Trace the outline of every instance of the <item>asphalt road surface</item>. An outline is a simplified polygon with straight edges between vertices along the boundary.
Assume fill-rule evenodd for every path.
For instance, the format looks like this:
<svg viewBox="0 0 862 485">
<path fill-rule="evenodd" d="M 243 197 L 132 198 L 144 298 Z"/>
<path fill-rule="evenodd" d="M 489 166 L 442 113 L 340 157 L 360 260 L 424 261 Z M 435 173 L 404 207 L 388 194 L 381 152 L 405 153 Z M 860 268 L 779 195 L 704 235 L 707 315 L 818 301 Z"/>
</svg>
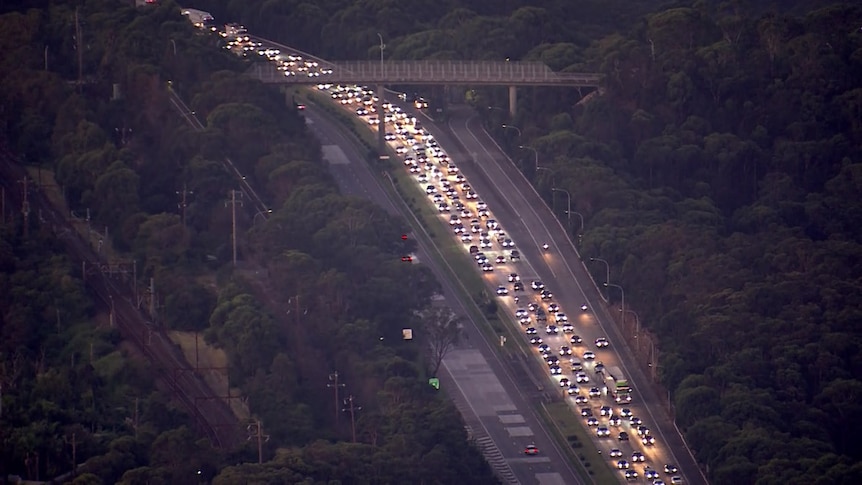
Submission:
<svg viewBox="0 0 862 485">
<path fill-rule="evenodd" d="M 507 483 L 538 484 L 542 485 L 582 483 L 536 415 L 533 406 L 541 394 L 531 380 L 522 375 L 515 377 L 488 344 L 455 295 L 457 290 L 427 254 L 432 250 L 427 241 L 419 240 L 418 261 L 427 262 L 443 286 L 445 303 L 471 323 L 463 328 L 466 335 L 464 343 L 444 358 L 445 375 L 440 375 L 442 388 L 450 394 L 462 413 L 473 437 L 501 478 Z M 330 170 L 344 193 L 371 199 L 391 213 L 401 215 L 396 205 L 402 202 L 391 200 L 381 184 L 386 183 L 386 179 L 374 173 L 365 159 L 366 152 L 352 136 L 345 133 L 340 125 L 323 115 L 320 110 L 311 105 L 304 111 L 310 130 L 321 142 Z M 540 456 L 528 457 L 522 452 L 527 444 L 535 444 L 541 451 Z"/>
<path fill-rule="evenodd" d="M 632 356 L 617 326 L 612 321 L 604 302 L 564 230 L 549 209 L 506 155 L 482 128 L 478 117 L 470 108 L 454 109 L 448 124 L 439 124 L 420 116 L 424 126 L 447 151 L 479 195 L 487 204 L 517 245 L 530 268 L 522 273 L 535 273 L 555 294 L 554 300 L 571 314 L 586 302 L 591 310 L 590 315 L 579 316 L 578 330 L 588 348 L 596 352 L 597 359 L 609 367 L 618 365 L 629 378 L 634 391 L 634 402 L 629 406 L 652 430 L 658 441 L 657 446 L 645 449 L 633 439 L 623 451 L 643 451 L 652 467 L 660 470 L 664 463 L 676 463 L 684 475 L 685 483 L 702 484 L 706 481 L 664 408 L 665 396 L 657 396 Z M 591 344 L 597 337 L 607 337 L 612 344 L 607 349 L 597 349 Z M 605 441 L 601 448 L 624 447 Z M 541 245 L 548 243 L 550 251 L 543 251 Z"/>
</svg>

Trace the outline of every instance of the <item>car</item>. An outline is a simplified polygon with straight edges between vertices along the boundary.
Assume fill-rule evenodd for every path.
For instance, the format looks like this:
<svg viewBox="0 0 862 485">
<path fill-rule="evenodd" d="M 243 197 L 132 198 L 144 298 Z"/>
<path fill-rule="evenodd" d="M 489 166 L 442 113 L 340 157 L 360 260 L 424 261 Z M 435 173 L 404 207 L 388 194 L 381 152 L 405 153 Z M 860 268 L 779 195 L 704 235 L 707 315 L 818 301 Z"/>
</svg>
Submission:
<svg viewBox="0 0 862 485">
<path fill-rule="evenodd" d="M 519 282 L 520 280 L 520 276 L 516 273 L 510 273 L 507 278 L 508 282 Z"/>
<path fill-rule="evenodd" d="M 563 324 L 562 329 L 564 333 L 573 333 L 574 331 L 574 326 L 571 324 L 567 322 Z"/>
<path fill-rule="evenodd" d="M 577 372 L 575 376 L 575 378 L 576 382 L 581 383 L 588 383 L 590 380 L 586 373 L 582 372 Z"/>
<path fill-rule="evenodd" d="M 577 335 L 572 335 L 569 340 L 569 342 L 573 345 L 578 345 L 582 344 L 583 341 L 581 336 Z"/>
<path fill-rule="evenodd" d="M 513 285 L 513 291 L 519 292 L 523 292 L 524 290 L 523 283 L 519 282 L 515 282 Z"/>
<path fill-rule="evenodd" d="M 480 239 L 480 248 L 485 249 L 490 249 L 492 246 L 491 241 L 488 239 Z"/>
<path fill-rule="evenodd" d="M 527 309 L 531 312 L 537 312 L 540 308 L 538 304 L 534 302 L 530 302 L 527 307 Z"/>
<path fill-rule="evenodd" d="M 582 371 L 583 370 L 583 366 L 579 358 L 575 357 L 571 357 L 570 359 L 570 363 L 572 367 L 572 370 L 576 372 L 578 371 Z"/>
<path fill-rule="evenodd" d="M 560 306 L 556 303 L 549 303 L 547 307 L 549 313 L 554 313 L 554 314 L 559 311 L 560 311 Z"/>
<path fill-rule="evenodd" d="M 496 294 L 499 296 L 503 296 L 508 295 L 508 288 L 507 288 L 504 286 L 498 286 L 496 290 Z"/>
<path fill-rule="evenodd" d="M 673 485 L 682 485 L 684 482 L 681 476 L 673 476 L 670 483 Z"/>
<path fill-rule="evenodd" d="M 588 400 L 589 399 L 585 396 L 579 395 L 575 397 L 575 404 L 580 405 L 582 405 L 587 404 Z"/>
<path fill-rule="evenodd" d="M 588 311 L 588 307 L 586 303 L 585 303 L 581 305 L 581 310 L 585 312 Z"/>
<path fill-rule="evenodd" d="M 596 363 L 594 367 L 594 371 L 596 374 L 603 373 L 605 369 L 604 364 L 600 361 Z"/>
<path fill-rule="evenodd" d="M 551 365 L 550 370 L 551 375 L 561 375 L 562 373 L 562 368 L 558 366 L 552 366 Z"/>
<path fill-rule="evenodd" d="M 537 455 L 539 452 L 538 448 L 535 445 L 531 444 L 525 447 L 524 453 L 527 455 Z"/>
<path fill-rule="evenodd" d="M 568 378 L 562 377 L 559 383 L 560 388 L 561 387 L 564 388 L 568 387 L 569 383 L 570 383 Z"/>
<path fill-rule="evenodd" d="M 471 235 L 466 232 L 466 228 L 461 224 L 460 223 L 452 226 L 453 233 L 458 234 L 465 234 L 469 236 L 472 241 L 472 235 Z"/>
<path fill-rule="evenodd" d="M 559 323 L 563 323 L 568 321 L 568 317 L 565 313 L 557 312 L 555 315 L 555 320 Z"/>
<path fill-rule="evenodd" d="M 600 408 L 600 415 L 603 416 L 610 416 L 612 413 L 612 408 L 609 406 L 605 405 Z"/>
<path fill-rule="evenodd" d="M 463 218 L 463 219 L 467 219 L 472 218 L 472 214 L 469 209 L 463 208 L 465 209 L 459 209 L 459 216 Z"/>
<path fill-rule="evenodd" d="M 499 228 L 499 222 L 494 219 L 488 219 L 486 222 L 486 227 L 491 230 L 495 230 Z"/>
<path fill-rule="evenodd" d="M 601 391 L 596 387 L 591 387 L 588 392 L 588 396 L 591 398 L 597 398 L 601 397 Z"/>
<path fill-rule="evenodd" d="M 540 297 L 542 301 L 548 301 L 552 299 L 553 298 L 553 294 L 548 290 L 542 290 L 540 294 Z"/>
<path fill-rule="evenodd" d="M 566 346 L 561 346 L 559 350 L 559 355 L 563 356 L 567 355 L 571 355 L 572 351 L 570 347 Z"/>
<path fill-rule="evenodd" d="M 545 286 L 543 282 L 539 280 L 533 280 L 535 281 L 531 281 L 531 288 L 535 291 L 539 291 L 544 290 Z"/>
<path fill-rule="evenodd" d="M 488 209 L 477 209 L 477 213 L 478 217 L 483 218 L 489 217 L 490 213 Z"/>
<path fill-rule="evenodd" d="M 522 316 L 524 317 L 519 317 L 519 323 L 522 325 L 529 325 L 532 323 L 530 317 L 528 316 Z"/>
<path fill-rule="evenodd" d="M 624 475 L 627 481 L 634 481 L 638 479 L 638 475 L 636 471 L 634 470 L 626 470 Z"/>
<path fill-rule="evenodd" d="M 426 194 L 430 194 L 429 195 L 437 193 L 437 187 L 433 185 L 427 185 L 425 188 Z"/>
<path fill-rule="evenodd" d="M 675 474 L 679 472 L 679 470 L 677 466 L 673 464 L 665 464 L 663 469 L 666 474 L 671 474 L 671 475 Z"/>
<path fill-rule="evenodd" d="M 537 334 L 537 329 L 534 327 L 527 327 L 525 330 L 526 334 L 530 335 L 534 335 Z"/>
<path fill-rule="evenodd" d="M 460 235 L 460 239 L 463 243 L 467 243 L 472 241 L 472 235 L 468 234 L 462 234 Z"/>
<path fill-rule="evenodd" d="M 549 353 L 546 359 L 545 359 L 549 366 L 559 366 L 559 358 L 553 354 Z M 566 382 L 568 382 L 568 379 L 566 379 Z"/>
<path fill-rule="evenodd" d="M 599 426 L 596 430 L 596 435 L 599 437 L 609 437 L 610 435 L 610 430 L 605 426 Z"/>
<path fill-rule="evenodd" d="M 651 480 L 658 479 L 660 476 L 659 472 L 649 467 L 645 467 L 644 470 L 644 477 L 647 479 Z"/>
<path fill-rule="evenodd" d="M 570 383 L 567 389 L 567 393 L 570 395 L 576 395 L 579 393 L 579 389 L 575 383 Z"/>
<path fill-rule="evenodd" d="M 623 431 L 619 433 L 618 438 L 619 441 L 629 441 L 629 438 L 627 433 Z"/>
<path fill-rule="evenodd" d="M 444 203 L 442 203 L 437 206 L 439 212 L 448 212 L 451 210 L 449 205 Z"/>
<path fill-rule="evenodd" d="M 504 264 L 506 261 L 504 256 L 500 255 L 495 257 L 495 263 L 498 264 Z"/>
<path fill-rule="evenodd" d="M 626 418 L 630 418 L 633 414 L 630 408 L 621 408 L 620 413 L 621 417 Z"/>
<path fill-rule="evenodd" d="M 487 204 L 483 201 L 479 200 L 476 205 L 478 210 L 483 210 L 488 208 Z"/>
<path fill-rule="evenodd" d="M 501 244 L 502 244 L 502 247 L 507 248 L 514 248 L 515 246 L 514 242 L 510 239 L 504 239 Z"/>
<path fill-rule="evenodd" d="M 479 249 L 478 246 L 473 245 L 469 247 L 469 253 L 474 255 L 479 253 Z"/>
<path fill-rule="evenodd" d="M 645 426 L 641 425 L 637 427 L 637 432 L 638 436 L 649 436 L 651 433 L 649 428 Z"/>
<path fill-rule="evenodd" d="M 595 343 L 596 347 L 601 348 L 608 347 L 609 343 L 607 339 L 603 337 L 601 337 L 596 339 Z"/>
<path fill-rule="evenodd" d="M 542 337 L 534 336 L 530 338 L 530 343 L 534 345 L 538 345 L 544 342 L 543 341 L 541 338 Z"/>
<path fill-rule="evenodd" d="M 589 417 L 593 416 L 593 413 L 591 408 L 587 407 L 584 407 L 580 409 L 580 413 L 582 417 Z"/>
<path fill-rule="evenodd" d="M 522 308 L 518 308 L 515 312 L 515 316 L 518 318 L 524 317 L 529 315 L 528 311 L 526 309 Z"/>
<path fill-rule="evenodd" d="M 660 479 L 656 479 L 652 481 L 651 485 L 666 485 L 666 483 L 662 480 Z"/>
<path fill-rule="evenodd" d="M 612 426 L 621 426 L 622 422 L 621 418 L 618 416 L 613 414 L 609 417 L 608 423 Z"/>
<path fill-rule="evenodd" d="M 411 262 L 413 261 L 413 257 L 408 255 L 406 256 L 402 256 L 401 259 L 402 262 Z"/>
<path fill-rule="evenodd" d="M 558 328 L 554 325 L 549 325 L 551 326 L 547 326 L 545 330 L 547 334 L 552 335 L 554 335 L 558 333 Z"/>
<path fill-rule="evenodd" d="M 474 254 L 474 258 L 477 262 L 480 265 L 486 262 L 487 262 L 487 258 L 483 252 L 478 252 Z"/>
<path fill-rule="evenodd" d="M 596 357 L 593 351 L 585 351 L 582 356 L 585 361 L 590 361 L 595 360 Z"/>
<path fill-rule="evenodd" d="M 546 352 L 550 352 L 550 346 L 547 344 L 544 343 L 540 345 L 537 348 L 538 351 L 543 353 Z"/>
<path fill-rule="evenodd" d="M 483 273 L 484 272 L 493 272 L 494 270 L 494 266 L 489 263 L 484 263 L 482 266 Z"/>
<path fill-rule="evenodd" d="M 449 218 L 449 225 L 452 226 L 460 224 L 462 222 L 460 218 L 457 214 L 451 214 Z"/>
<path fill-rule="evenodd" d="M 520 261 L 520 253 L 516 250 L 512 250 L 509 256 L 511 261 Z"/>
<path fill-rule="evenodd" d="M 597 418 L 594 417 L 590 417 L 586 419 L 586 423 L 588 427 L 599 426 L 599 422 Z"/>
<path fill-rule="evenodd" d="M 646 435 L 648 436 L 643 436 L 641 439 L 642 444 L 645 446 L 651 446 L 655 445 L 656 441 L 655 437 L 651 435 Z"/>
<path fill-rule="evenodd" d="M 468 190 L 465 195 L 466 198 L 470 200 L 473 200 L 478 198 L 478 196 L 474 191 L 470 190 Z M 478 209 L 481 210 L 483 209 Z"/>
<path fill-rule="evenodd" d="M 643 453 L 638 451 L 636 451 L 632 453 L 631 460 L 633 462 L 643 462 L 645 461 L 645 457 Z"/>
<path fill-rule="evenodd" d="M 629 469 L 630 465 L 629 464 L 626 460 L 622 459 L 621 459 L 619 460 L 618 460 L 616 465 L 618 469 Z"/>
<path fill-rule="evenodd" d="M 612 458 L 615 458 L 622 457 L 623 454 L 621 450 L 617 448 L 614 448 L 610 450 L 610 453 L 609 453 Z"/>
<path fill-rule="evenodd" d="M 633 427 L 641 426 L 642 425 L 642 421 L 639 417 L 633 416 L 629 418 L 629 424 Z"/>
</svg>

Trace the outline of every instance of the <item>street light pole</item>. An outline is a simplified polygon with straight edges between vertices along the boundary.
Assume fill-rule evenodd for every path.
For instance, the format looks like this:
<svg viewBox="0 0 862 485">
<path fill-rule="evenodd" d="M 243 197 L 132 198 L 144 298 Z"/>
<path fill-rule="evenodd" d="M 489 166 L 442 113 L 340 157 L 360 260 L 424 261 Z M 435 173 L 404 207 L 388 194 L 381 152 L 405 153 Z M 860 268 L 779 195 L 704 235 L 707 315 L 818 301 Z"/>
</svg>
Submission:
<svg viewBox="0 0 862 485">
<path fill-rule="evenodd" d="M 520 144 L 519 148 L 527 150 L 531 150 L 534 154 L 534 158 L 535 170 L 537 171 L 539 170 L 538 157 L 538 153 L 536 149 L 529 146 L 521 145 Z"/>
<path fill-rule="evenodd" d="M 590 260 L 592 262 L 600 262 L 604 264 L 606 268 L 606 279 L 604 283 L 603 282 L 603 286 L 607 286 L 610 281 L 609 278 L 609 265 L 607 261 L 603 259 L 591 257 Z"/>
<path fill-rule="evenodd" d="M 517 127 L 512 125 L 504 124 L 503 123 L 502 128 L 507 129 L 511 129 L 516 131 L 517 132 L 517 136 L 520 137 L 522 136 L 521 130 Z"/>
<path fill-rule="evenodd" d="M 570 234 L 572 232 L 571 215 L 572 214 L 571 207 L 571 195 L 567 190 L 563 189 L 555 188 L 550 189 L 555 192 L 560 192 L 564 193 L 567 197 L 567 220 L 568 230 Z"/>
<path fill-rule="evenodd" d="M 605 286 L 618 288 L 620 291 L 622 296 L 621 301 L 621 311 L 623 314 L 623 321 L 624 321 L 626 309 L 625 308 L 625 295 L 624 291 L 622 287 L 618 285 L 609 283 L 606 283 Z"/>
<path fill-rule="evenodd" d="M 639 344 L 640 340 L 639 338 L 640 328 L 639 317 L 637 313 L 636 312 L 632 310 L 628 310 L 627 312 L 632 314 L 635 316 L 636 322 L 636 330 L 635 334 L 636 344 L 636 350 L 639 354 Z"/>
</svg>

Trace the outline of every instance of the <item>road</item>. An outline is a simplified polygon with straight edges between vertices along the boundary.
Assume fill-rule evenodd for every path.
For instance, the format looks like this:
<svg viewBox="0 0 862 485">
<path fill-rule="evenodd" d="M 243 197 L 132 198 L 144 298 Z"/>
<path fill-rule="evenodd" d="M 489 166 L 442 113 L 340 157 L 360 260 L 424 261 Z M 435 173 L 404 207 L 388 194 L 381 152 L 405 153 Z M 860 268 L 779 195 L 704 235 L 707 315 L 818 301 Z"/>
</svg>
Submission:
<svg viewBox="0 0 862 485">
<path fill-rule="evenodd" d="M 643 451 L 655 468 L 661 468 L 664 462 L 679 464 L 687 483 L 698 484 L 706 482 L 670 418 L 664 411 L 663 401 L 646 382 L 650 382 L 634 361 L 617 326 L 613 323 L 601 297 L 564 230 L 556 220 L 550 210 L 506 155 L 482 128 L 478 116 L 470 109 L 454 109 L 448 124 L 441 125 L 422 118 L 424 127 L 445 147 L 477 192 L 494 212 L 527 261 L 532 263 L 531 268 L 556 295 L 554 300 L 571 313 L 587 301 L 594 314 L 579 317 L 584 324 L 577 328 L 586 343 L 592 343 L 596 338 L 606 336 L 612 344 L 608 349 L 592 349 L 607 366 L 619 366 L 631 380 L 636 400 L 629 406 L 652 430 L 658 441 L 658 446 Z M 540 246 L 546 243 L 550 245 L 550 251 L 544 252 Z M 608 444 L 605 449 L 617 446 Z"/>
<path fill-rule="evenodd" d="M 65 245 L 70 260 L 84 272 L 84 279 L 97 309 L 111 315 L 112 323 L 116 325 L 125 339 L 136 345 L 151 363 L 154 376 L 170 387 L 173 396 L 179 400 L 194 419 L 201 431 L 209 437 L 214 446 L 228 448 L 242 442 L 236 418 L 228 407 L 193 369 L 172 341 L 139 310 L 128 276 L 115 262 L 107 261 L 82 239 L 67 217 L 58 213 L 33 181 L 29 179 L 27 195 L 31 220 L 37 220 L 40 227 L 53 232 Z M 4 186 L 7 211 L 14 207 L 20 212 L 21 204 L 24 200 L 23 189 L 26 173 L 5 148 L 0 155 L 0 185 Z"/>
<path fill-rule="evenodd" d="M 433 249 L 420 237 L 418 259 L 427 263 L 443 286 L 446 303 L 472 324 L 465 326 L 465 342 L 447 355 L 444 362 L 445 375 L 440 376 L 442 387 L 453 397 L 479 446 L 483 448 L 489 460 L 505 483 L 540 484 L 579 484 L 581 481 L 535 414 L 533 401 L 541 395 L 528 378 L 526 384 L 522 375 L 516 379 L 489 345 L 455 294 L 459 291 L 429 255 Z M 370 199 L 391 213 L 401 215 L 397 205 L 401 201 L 393 201 L 381 185 L 385 181 L 372 172 L 365 160 L 365 151 L 352 136 L 344 134 L 341 125 L 325 117 L 319 109 L 309 105 L 305 113 L 311 132 L 320 139 L 332 173 L 344 193 Z M 524 447 L 531 443 L 537 445 L 542 452 L 539 457 L 526 457 L 523 453 Z"/>
</svg>

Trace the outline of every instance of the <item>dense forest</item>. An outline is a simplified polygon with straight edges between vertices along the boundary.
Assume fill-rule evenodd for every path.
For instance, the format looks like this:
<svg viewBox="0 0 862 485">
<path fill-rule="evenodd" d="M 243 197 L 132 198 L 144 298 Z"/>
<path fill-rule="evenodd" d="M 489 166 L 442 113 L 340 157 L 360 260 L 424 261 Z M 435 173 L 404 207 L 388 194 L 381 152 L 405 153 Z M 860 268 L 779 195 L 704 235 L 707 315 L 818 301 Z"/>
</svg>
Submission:
<svg viewBox="0 0 862 485">
<path fill-rule="evenodd" d="M 572 193 L 572 204 L 587 218 L 581 253 L 610 260 L 613 280 L 624 286 L 645 327 L 660 340 L 659 375 L 672 394 L 676 419 L 713 484 L 856 483 L 862 470 L 862 448 L 851 431 L 862 418 L 861 266 L 862 120 L 862 10 L 855 3 L 702 1 L 652 2 L 528 2 L 517 0 L 487 2 L 293 1 L 198 2 L 218 17 L 243 21 L 257 32 L 325 57 L 366 59 L 376 55 L 378 31 L 386 38 L 386 56 L 395 59 L 522 59 L 543 61 L 554 69 L 603 73 L 606 80 L 600 95 L 579 103 L 581 94 L 552 89 L 522 89 L 517 119 L 504 120 L 502 111 L 483 108 L 506 105 L 505 91 L 476 87 L 473 99 L 493 127 L 505 122 L 521 127 L 523 138 L 511 144 L 512 130 L 496 131 L 549 201 L 552 182 Z M 536 174 L 518 143 L 535 147 L 553 179 Z"/>
<path fill-rule="evenodd" d="M 420 345 L 423 332 L 436 322 L 419 319 L 439 287 L 426 267 L 402 264 L 406 224 L 365 200 L 340 195 L 321 158 L 320 147 L 284 93 L 241 76 L 244 64 L 219 46 L 220 37 L 195 30 L 173 3 L 136 9 L 113 0 L 86 0 L 78 2 L 21 2 L 0 16 L 2 142 L 19 161 L 53 175 L 71 213 L 91 213 L 93 226 L 107 228 L 111 250 L 119 257 L 135 258 L 141 282 L 153 280 L 158 291 L 158 325 L 161 329 L 201 332 L 207 342 L 227 353 L 231 386 L 239 388 L 252 419 L 260 419 L 266 438 L 260 463 L 256 444 L 216 450 L 194 430 L 190 419 L 156 382 L 152 371 L 97 308 L 78 270 L 81 264 L 64 257 L 60 237 L 32 216 L 26 229 L 19 213 L 10 210 L 0 233 L 0 371 L 3 393 L 0 420 L 0 474 L 39 480 L 63 475 L 75 483 L 374 483 L 497 483 L 491 471 L 468 437 L 460 416 L 445 396 L 426 383 L 432 363 Z M 239 183 L 223 162 L 227 156 L 273 210 L 256 214 L 251 203 L 236 207 L 239 265 L 231 265 L 231 211 L 224 202 Z M 333 371 L 339 372 L 342 396 L 351 395 L 357 404 L 355 433 L 328 385 Z M 192 129 L 171 102 L 174 93 L 186 101 L 205 128 Z M 401 340 L 404 325 L 414 326 L 418 340 Z"/>
</svg>

